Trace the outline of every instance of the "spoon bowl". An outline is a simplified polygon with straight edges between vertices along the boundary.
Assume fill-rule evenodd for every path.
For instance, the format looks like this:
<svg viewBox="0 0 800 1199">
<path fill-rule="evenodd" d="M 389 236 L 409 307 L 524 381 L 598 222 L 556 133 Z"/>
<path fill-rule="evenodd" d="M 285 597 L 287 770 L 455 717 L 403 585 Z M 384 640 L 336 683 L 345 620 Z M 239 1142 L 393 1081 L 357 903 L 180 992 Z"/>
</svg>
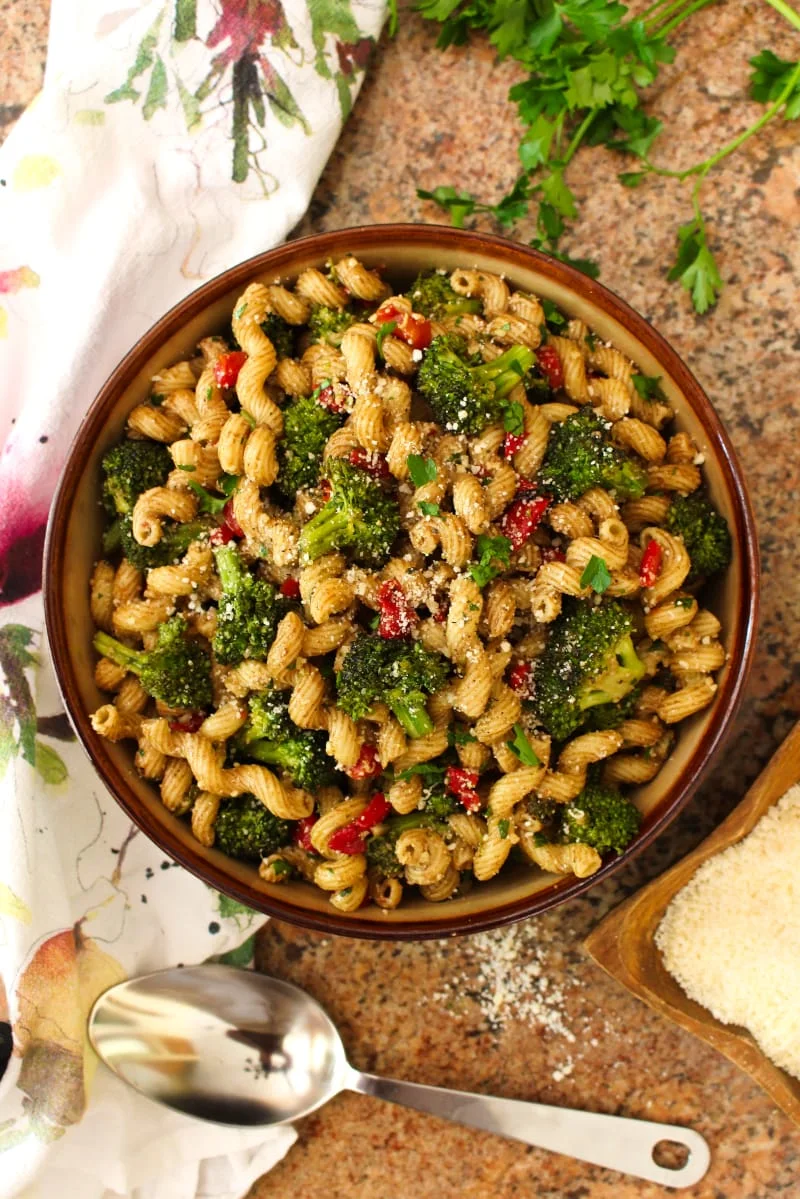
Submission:
<svg viewBox="0 0 800 1199">
<path fill-rule="evenodd" d="M 210 965 L 166 970 L 118 984 L 98 1000 L 90 1020 L 90 1039 L 98 1055 L 126 1082 L 145 1095 L 183 1113 L 226 1125 L 269 1125 L 287 1123 L 309 1114 L 346 1086 L 351 1071 L 337 1030 L 322 1008 L 306 993 L 287 982 L 221 966 Z"/>
<path fill-rule="evenodd" d="M 226 1125 L 274 1126 L 307 1116 L 343 1089 L 360 1092 L 672 1187 L 692 1186 L 705 1175 L 710 1161 L 708 1145 L 699 1133 L 682 1127 L 439 1088 L 357 1072 L 348 1062 L 338 1030 L 318 1003 L 302 990 L 279 979 L 218 965 L 171 968 L 116 985 L 98 999 L 89 1018 L 89 1038 L 98 1055 L 121 1079 L 149 1098 L 185 1114 Z M 678 1145 L 684 1160 L 674 1168 L 657 1164 L 653 1152 L 665 1141 Z"/>
</svg>

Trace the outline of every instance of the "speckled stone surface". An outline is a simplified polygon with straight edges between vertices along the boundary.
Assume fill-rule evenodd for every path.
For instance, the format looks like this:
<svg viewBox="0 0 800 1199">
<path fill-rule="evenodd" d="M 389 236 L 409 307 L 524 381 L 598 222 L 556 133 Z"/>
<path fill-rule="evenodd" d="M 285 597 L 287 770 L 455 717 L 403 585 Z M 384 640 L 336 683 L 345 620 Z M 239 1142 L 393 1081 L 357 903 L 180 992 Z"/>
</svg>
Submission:
<svg viewBox="0 0 800 1199">
<path fill-rule="evenodd" d="M 258 965 L 303 986 L 326 1003 L 357 1066 L 424 1082 L 691 1124 L 708 1136 L 714 1161 L 705 1181 L 685 1194 L 696 1199 L 768 1199 L 800 1196 L 800 1134 L 749 1079 L 704 1045 L 656 1016 L 593 967 L 581 947 L 583 937 L 611 907 L 693 847 L 731 808 L 800 714 L 800 601 L 798 477 L 800 473 L 800 336 L 796 302 L 800 283 L 800 141 L 797 125 L 773 125 L 708 178 L 703 206 L 727 288 L 717 309 L 703 320 L 693 315 L 685 294 L 664 280 L 677 226 L 690 216 L 687 192 L 671 180 L 655 180 L 632 192 L 617 183 L 616 165 L 602 150 L 582 149 L 568 171 L 583 217 L 564 248 L 599 260 L 602 280 L 646 315 L 686 358 L 715 403 L 741 456 L 755 505 L 764 561 L 761 637 L 745 704 L 735 731 L 710 780 L 670 830 L 623 872 L 579 901 L 507 932 L 441 944 L 384 945 L 319 937 L 273 922 L 260 937 Z M 517 122 L 505 96 L 516 70 L 495 63 L 485 46 L 437 53 L 434 30 L 405 14 L 397 41 L 382 44 L 355 109 L 298 233 L 390 220 L 440 220 L 437 211 L 417 201 L 415 189 L 449 182 L 496 199 L 516 175 Z M 324 1195 L 331 1199 L 436 1199 L 455 1192 L 463 1199 L 656 1199 L 664 1190 L 353 1095 L 341 1097 L 299 1126 L 299 1142 L 279 1166 L 253 1188 L 253 1198 Z M 706 10 L 691 21 L 692 37 L 654 90 L 653 112 L 668 119 L 669 133 L 658 144 L 658 160 L 678 167 L 696 161 L 746 126 L 758 110 L 745 99 L 746 60 L 765 46 L 797 59 L 799 39 L 762 3 L 728 3 Z M 0 126 L 8 127 L 40 83 L 46 35 L 46 6 L 34 0 L 0 2 Z"/>
</svg>

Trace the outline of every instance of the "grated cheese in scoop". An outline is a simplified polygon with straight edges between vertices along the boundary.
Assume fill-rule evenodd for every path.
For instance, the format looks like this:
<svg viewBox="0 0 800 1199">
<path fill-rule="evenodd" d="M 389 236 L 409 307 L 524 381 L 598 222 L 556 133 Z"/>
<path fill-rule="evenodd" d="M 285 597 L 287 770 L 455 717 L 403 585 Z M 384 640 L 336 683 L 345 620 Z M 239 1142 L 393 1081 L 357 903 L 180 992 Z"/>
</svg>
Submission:
<svg viewBox="0 0 800 1199">
<path fill-rule="evenodd" d="M 667 968 L 688 996 L 707 1008 L 721 1022 L 747 1027 L 764 1052 L 780 1067 L 800 1078 L 800 785 L 795 785 L 769 810 L 745 839 L 704 863 L 669 906 L 654 938 Z"/>
</svg>

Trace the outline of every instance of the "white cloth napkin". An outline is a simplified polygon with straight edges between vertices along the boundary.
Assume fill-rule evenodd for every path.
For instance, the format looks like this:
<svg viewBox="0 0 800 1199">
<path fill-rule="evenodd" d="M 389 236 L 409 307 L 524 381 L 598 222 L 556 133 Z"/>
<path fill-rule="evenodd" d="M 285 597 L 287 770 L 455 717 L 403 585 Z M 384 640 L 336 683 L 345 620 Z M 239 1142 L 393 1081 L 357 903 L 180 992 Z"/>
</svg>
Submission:
<svg viewBox="0 0 800 1199">
<path fill-rule="evenodd" d="M 122 976 L 233 951 L 233 960 L 245 965 L 259 917 L 213 892 L 167 860 L 130 824 L 99 782 L 68 730 L 50 673 L 39 594 L 41 550 L 50 497 L 71 438 L 97 388 L 132 344 L 165 310 L 210 276 L 281 241 L 300 218 L 362 80 L 365 63 L 385 16 L 382 0 L 202 0 L 160 0 L 117 7 L 112 0 L 54 0 L 45 87 L 0 151 L 0 442 L 0 771 L 0 1017 L 13 1025 L 14 1053 L 0 1084 L 0 1196 L 165 1199 L 238 1196 L 287 1150 L 293 1131 L 225 1130 L 153 1108 L 94 1065 L 85 1046 L 85 1018 L 94 996 Z"/>
</svg>

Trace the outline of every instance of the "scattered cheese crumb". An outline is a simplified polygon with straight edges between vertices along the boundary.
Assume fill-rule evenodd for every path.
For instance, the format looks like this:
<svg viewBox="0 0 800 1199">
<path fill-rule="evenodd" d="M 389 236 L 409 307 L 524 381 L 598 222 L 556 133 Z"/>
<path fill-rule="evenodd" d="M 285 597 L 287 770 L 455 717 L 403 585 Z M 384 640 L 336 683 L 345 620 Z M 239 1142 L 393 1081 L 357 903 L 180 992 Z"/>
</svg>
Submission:
<svg viewBox="0 0 800 1199">
<path fill-rule="evenodd" d="M 770 809 L 746 838 L 704 863 L 668 907 L 655 938 L 667 968 L 686 993 L 724 1023 L 747 1027 L 766 1054 L 779 1066 L 800 1078 L 800 795 L 800 785 L 795 785 Z"/>
</svg>

